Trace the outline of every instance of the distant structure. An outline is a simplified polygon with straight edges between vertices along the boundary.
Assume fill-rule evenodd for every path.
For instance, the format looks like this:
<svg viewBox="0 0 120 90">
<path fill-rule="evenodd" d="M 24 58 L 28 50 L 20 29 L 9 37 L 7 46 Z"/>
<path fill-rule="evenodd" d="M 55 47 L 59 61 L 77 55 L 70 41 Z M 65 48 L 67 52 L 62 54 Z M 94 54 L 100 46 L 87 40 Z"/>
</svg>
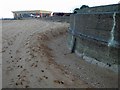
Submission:
<svg viewBox="0 0 120 90">
<path fill-rule="evenodd" d="M 59 12 L 53 12 L 53 15 L 51 16 L 69 16 L 73 13 L 71 13 Z"/>
<path fill-rule="evenodd" d="M 29 10 L 25 11 L 12 11 L 13 15 L 14 15 L 14 19 L 19 19 L 32 18 L 37 18 L 44 17 L 48 17 L 52 15 L 52 12 L 51 11 L 39 10 Z"/>
</svg>

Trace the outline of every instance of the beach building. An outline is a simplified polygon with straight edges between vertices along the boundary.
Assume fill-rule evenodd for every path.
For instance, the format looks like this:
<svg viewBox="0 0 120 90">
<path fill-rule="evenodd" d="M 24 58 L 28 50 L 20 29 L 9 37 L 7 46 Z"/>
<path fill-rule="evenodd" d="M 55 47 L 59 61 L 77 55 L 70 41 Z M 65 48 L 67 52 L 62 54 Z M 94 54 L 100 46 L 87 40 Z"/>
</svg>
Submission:
<svg viewBox="0 0 120 90">
<path fill-rule="evenodd" d="M 51 16 L 52 12 L 51 11 L 39 10 L 27 10 L 25 11 L 12 11 L 13 15 L 14 15 L 14 19 L 21 19 L 30 18 L 34 18 L 47 17 Z"/>
</svg>

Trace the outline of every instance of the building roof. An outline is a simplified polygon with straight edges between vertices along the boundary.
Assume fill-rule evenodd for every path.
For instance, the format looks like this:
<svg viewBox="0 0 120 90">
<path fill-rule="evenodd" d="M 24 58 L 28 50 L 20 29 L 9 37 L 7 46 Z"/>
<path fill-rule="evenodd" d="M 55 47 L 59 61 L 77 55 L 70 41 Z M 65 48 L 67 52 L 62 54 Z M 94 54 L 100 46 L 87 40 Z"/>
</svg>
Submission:
<svg viewBox="0 0 120 90">
<path fill-rule="evenodd" d="M 23 11 L 11 11 L 14 13 L 52 13 L 52 11 L 40 10 L 27 10 Z"/>
</svg>

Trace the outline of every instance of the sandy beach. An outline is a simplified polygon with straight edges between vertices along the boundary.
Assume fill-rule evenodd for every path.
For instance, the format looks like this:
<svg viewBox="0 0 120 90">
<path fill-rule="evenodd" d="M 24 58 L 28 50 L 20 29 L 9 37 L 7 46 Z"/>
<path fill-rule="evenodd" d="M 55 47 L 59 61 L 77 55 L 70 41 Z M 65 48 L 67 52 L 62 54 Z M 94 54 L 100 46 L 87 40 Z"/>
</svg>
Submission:
<svg viewBox="0 0 120 90">
<path fill-rule="evenodd" d="M 85 61 L 84 60 L 73 53 L 71 55 L 70 51 L 67 46 L 67 32 L 69 25 L 69 23 L 63 22 L 56 22 L 33 19 L 29 19 L 31 20 L 3 20 L 2 23 L 2 51 L 0 54 L 2 53 L 2 87 L 5 88 L 105 88 L 109 87 L 110 88 L 114 88 L 118 87 L 118 74 L 114 72 L 104 68 L 93 65 Z M 1 67 L 1 61 L 0 63 L 0 69 Z"/>
</svg>

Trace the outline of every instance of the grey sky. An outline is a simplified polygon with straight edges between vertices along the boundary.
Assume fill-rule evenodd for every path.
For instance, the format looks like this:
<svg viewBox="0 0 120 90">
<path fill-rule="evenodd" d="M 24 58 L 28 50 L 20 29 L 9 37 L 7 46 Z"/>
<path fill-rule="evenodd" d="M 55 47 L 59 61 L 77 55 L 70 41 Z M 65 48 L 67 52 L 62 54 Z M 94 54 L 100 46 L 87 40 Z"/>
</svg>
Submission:
<svg viewBox="0 0 120 90">
<path fill-rule="evenodd" d="M 119 0 L 1 0 L 0 11 L 0 18 L 5 17 L 13 17 L 12 13 L 11 12 L 11 11 L 24 10 L 48 10 L 52 11 L 65 12 L 72 12 L 74 8 L 79 7 L 82 5 L 95 6 L 104 5 L 111 4 L 115 4 L 119 2 Z"/>
</svg>

